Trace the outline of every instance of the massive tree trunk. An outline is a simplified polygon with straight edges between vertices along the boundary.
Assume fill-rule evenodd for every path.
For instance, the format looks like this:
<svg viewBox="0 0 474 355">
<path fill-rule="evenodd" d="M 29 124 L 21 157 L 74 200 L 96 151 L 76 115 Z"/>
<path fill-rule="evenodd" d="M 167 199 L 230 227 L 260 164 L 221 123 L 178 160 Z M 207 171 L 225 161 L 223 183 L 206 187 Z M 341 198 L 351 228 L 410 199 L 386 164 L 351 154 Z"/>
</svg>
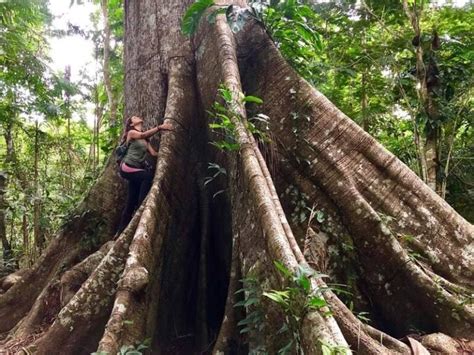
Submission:
<svg viewBox="0 0 474 355">
<path fill-rule="evenodd" d="M 149 127 L 163 116 L 175 129 L 162 135 L 154 181 L 148 197 L 125 231 L 112 241 L 114 230 L 122 205 L 122 183 L 114 172 L 113 158 L 106 166 L 104 173 L 35 266 L 4 286 L 6 293 L 0 296 L 0 331 L 5 337 L 0 346 L 13 352 L 23 348 L 47 355 L 62 347 L 68 353 L 87 353 L 97 350 L 113 354 L 124 346 L 135 346 L 150 337 L 152 353 L 245 353 L 259 348 L 274 354 L 292 338 L 288 333 L 277 335 L 285 317 L 277 306 L 261 297 L 244 309 L 235 307 L 237 301 L 251 292 L 238 293 L 241 278 L 254 280 L 262 292 L 287 287 L 289 282 L 272 266 L 275 260 L 293 273 L 301 266 L 331 275 L 330 281 L 349 285 L 354 298 L 346 300 L 350 310 L 318 276 L 310 278 L 309 292 L 325 298 L 328 306 L 303 313 L 298 330 L 298 342 L 306 354 L 322 354 L 322 346 L 336 346 L 345 354 L 348 347 L 363 354 L 410 353 L 409 343 L 396 340 L 410 333 L 446 333 L 422 337 L 426 347 L 448 353 L 457 347 L 451 337 L 472 339 L 474 320 L 472 305 L 473 269 L 472 247 L 473 227 L 432 191 L 419 178 L 292 70 L 260 24 L 250 22 L 235 36 L 221 14 L 213 24 L 203 20 L 192 41 L 180 35 L 180 21 L 191 0 L 125 1 L 125 116 L 142 115 Z M 208 131 L 209 113 L 215 101 L 225 104 L 237 150 L 221 152 L 208 143 L 219 139 L 215 132 Z M 258 142 L 247 128 L 251 112 L 268 114 L 271 141 Z M 265 313 L 249 336 L 240 336 L 237 322 L 257 308 Z M 243 92 L 263 98 L 264 105 L 247 108 L 241 98 Z M 360 321 L 354 314 L 368 310 L 375 328 Z M 208 181 L 210 162 L 225 172 Z M 231 95 L 223 103 L 218 93 L 222 84 Z M 245 6 L 244 0 L 233 4 Z"/>
</svg>

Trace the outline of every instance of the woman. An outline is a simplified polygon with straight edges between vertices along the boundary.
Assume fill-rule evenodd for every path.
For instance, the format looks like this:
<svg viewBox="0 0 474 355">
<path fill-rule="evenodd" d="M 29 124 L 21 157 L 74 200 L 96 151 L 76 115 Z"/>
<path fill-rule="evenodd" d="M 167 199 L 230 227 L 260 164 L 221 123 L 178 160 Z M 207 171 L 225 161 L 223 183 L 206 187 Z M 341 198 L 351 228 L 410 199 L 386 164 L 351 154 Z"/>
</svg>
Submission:
<svg viewBox="0 0 474 355">
<path fill-rule="evenodd" d="M 141 204 L 149 191 L 153 177 L 153 172 L 147 169 L 147 165 L 146 158 L 147 152 L 153 156 L 157 156 L 157 152 L 153 148 L 149 142 L 149 138 L 158 132 L 164 130 L 172 130 L 171 124 L 163 124 L 150 129 L 146 131 L 142 131 L 143 125 L 143 119 L 137 116 L 134 116 L 126 120 L 124 136 L 122 138 L 122 142 L 126 142 L 128 147 L 125 155 L 120 164 L 120 175 L 128 181 L 128 191 L 126 204 L 122 214 L 117 234 L 118 236 L 125 228 L 131 219 L 134 212 Z"/>
</svg>

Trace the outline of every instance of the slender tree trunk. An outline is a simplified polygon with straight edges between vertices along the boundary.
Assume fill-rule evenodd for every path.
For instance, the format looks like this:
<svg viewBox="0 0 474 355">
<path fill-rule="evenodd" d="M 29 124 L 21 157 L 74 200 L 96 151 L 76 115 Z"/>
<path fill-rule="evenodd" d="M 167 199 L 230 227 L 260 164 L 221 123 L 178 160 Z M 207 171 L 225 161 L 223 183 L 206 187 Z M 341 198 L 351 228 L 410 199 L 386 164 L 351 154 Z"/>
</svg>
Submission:
<svg viewBox="0 0 474 355">
<path fill-rule="evenodd" d="M 39 161 L 40 157 L 39 134 L 39 123 L 40 122 L 36 121 L 35 128 L 35 146 L 34 153 L 35 151 L 34 161 L 34 192 L 33 215 L 33 226 L 35 246 L 35 255 L 40 255 L 43 249 L 45 241 L 44 236 L 41 230 L 40 218 L 41 216 L 41 195 L 39 185 Z"/>
<path fill-rule="evenodd" d="M 109 118 L 109 122 L 111 126 L 115 126 L 116 122 L 117 110 L 117 100 L 113 91 L 110 70 L 110 50 L 111 32 L 109 20 L 108 7 L 108 0 L 101 0 L 101 6 L 102 14 L 104 25 L 104 50 L 103 67 L 104 85 L 107 93 L 109 110 L 110 117 Z"/>
<path fill-rule="evenodd" d="M 22 231 L 22 235 L 23 253 L 26 267 L 30 267 L 33 259 L 32 257 L 32 253 L 31 249 L 29 229 L 28 216 L 28 208 L 29 206 L 25 198 L 23 202 L 23 207 L 24 209 L 22 219 L 22 225 L 21 229 Z"/>
<path fill-rule="evenodd" d="M 362 124 L 362 128 L 367 132 L 369 132 L 370 128 L 370 123 L 368 115 L 368 105 L 367 84 L 367 73 L 364 69 L 364 71 L 362 74 L 362 80 L 361 84 L 362 88 L 361 99 Z"/>
<path fill-rule="evenodd" d="M 454 121 L 453 126 L 448 139 L 447 140 L 447 146 L 446 161 L 444 166 L 443 175 L 441 183 L 441 192 L 440 196 L 444 199 L 446 198 L 447 184 L 447 180 L 450 173 L 450 167 L 454 145 L 455 138 L 458 127 L 459 116 L 459 112 Z"/>
<path fill-rule="evenodd" d="M 89 150 L 89 154 L 88 158 L 89 162 L 88 166 L 92 167 L 91 168 L 91 171 L 95 174 L 97 166 L 96 163 L 96 151 L 95 153 L 96 147 L 96 136 L 97 118 L 95 113 L 94 117 L 93 125 L 92 130 L 91 144 Z M 96 113 L 97 107 L 97 105 L 95 111 Z"/>
<path fill-rule="evenodd" d="M 5 213 L 7 206 L 5 199 L 6 185 L 7 178 L 5 173 L 0 171 L 0 238 L 2 245 L 2 263 L 0 273 L 1 277 L 4 272 L 8 273 L 13 271 L 15 265 L 14 264 L 13 253 L 12 248 L 8 240 L 6 230 L 6 220 Z"/>
<path fill-rule="evenodd" d="M 72 191 L 72 181 L 73 177 L 72 170 L 72 148 L 71 125 L 71 110 L 70 95 L 69 90 L 66 90 L 65 97 L 65 115 L 67 126 L 66 124 L 67 133 L 66 131 L 67 136 L 67 140 L 66 149 L 67 149 L 66 156 L 66 171 L 67 173 L 65 179 L 65 187 L 69 195 Z M 65 69 L 64 80 L 70 85 L 71 71 L 71 67 L 66 65 Z"/>
<path fill-rule="evenodd" d="M 365 64 L 361 76 L 361 112 L 362 116 L 361 125 L 366 132 L 370 132 L 370 122 L 368 114 L 368 96 L 367 92 L 368 88 L 367 85 L 367 81 L 369 73 L 367 67 L 365 67 L 369 64 Z M 361 43 L 365 55 L 367 56 L 366 43 L 365 33 L 362 33 Z M 367 14 L 365 10 L 367 8 L 365 7 L 362 8 L 363 13 L 362 16 L 364 21 L 367 21 Z"/>
<path fill-rule="evenodd" d="M 434 84 L 429 81 L 433 80 L 437 80 L 437 73 L 433 72 L 433 64 L 431 59 L 424 59 L 427 55 L 424 51 L 421 43 L 423 39 L 420 27 L 420 23 L 422 12 L 422 6 L 414 3 L 411 8 L 406 0 L 403 0 L 403 7 L 412 25 L 415 36 L 413 40 L 415 47 L 417 82 L 417 90 L 421 109 L 419 113 L 426 115 L 427 121 L 425 124 L 425 140 L 422 151 L 423 157 L 423 163 L 426 167 L 426 173 L 424 180 L 428 186 L 441 195 L 440 166 L 439 161 L 440 138 L 439 115 L 434 98 Z M 428 54 L 433 56 L 433 51 L 431 47 Z"/>
<path fill-rule="evenodd" d="M 5 160 L 5 166 L 11 170 L 11 177 L 18 181 L 22 191 L 25 195 L 25 199 L 23 202 L 23 211 L 21 221 L 21 226 L 20 230 L 22 239 L 24 259 L 28 267 L 30 261 L 29 246 L 29 236 L 27 214 L 28 208 L 28 204 L 26 200 L 26 195 L 28 194 L 29 186 L 28 174 L 17 160 L 13 135 L 13 119 L 7 123 L 4 136 L 7 149 Z M 13 236 L 13 232 L 14 216 L 12 216 L 12 231 L 11 235 Z"/>
<path fill-rule="evenodd" d="M 4 264 L 12 264 L 17 267 L 18 265 L 17 261 L 14 258 L 12 249 L 7 237 L 6 224 L 6 219 L 5 214 L 7 206 L 4 195 L 6 191 L 7 185 L 7 176 L 6 172 L 1 171 L 0 174 L 0 195 L 1 193 L 0 202 L 0 233 L 2 242 L 3 252 L 3 260 Z M 6 126 L 4 136 L 7 150 L 5 158 L 5 167 L 8 168 L 8 165 L 11 164 L 14 158 L 14 150 L 12 133 L 13 123 L 9 122 Z M 8 272 L 14 271 L 10 268 L 6 268 Z M 11 237 L 14 233 L 10 233 Z M 12 216 L 12 222 L 14 217 Z"/>
<path fill-rule="evenodd" d="M 435 191 L 439 192 L 439 185 L 437 177 L 439 168 L 438 164 L 439 158 L 438 159 L 439 145 L 439 141 L 440 141 L 438 128 L 428 128 L 426 134 L 426 141 L 424 147 L 425 151 L 424 152 L 426 158 L 427 164 L 427 185 Z"/>
</svg>

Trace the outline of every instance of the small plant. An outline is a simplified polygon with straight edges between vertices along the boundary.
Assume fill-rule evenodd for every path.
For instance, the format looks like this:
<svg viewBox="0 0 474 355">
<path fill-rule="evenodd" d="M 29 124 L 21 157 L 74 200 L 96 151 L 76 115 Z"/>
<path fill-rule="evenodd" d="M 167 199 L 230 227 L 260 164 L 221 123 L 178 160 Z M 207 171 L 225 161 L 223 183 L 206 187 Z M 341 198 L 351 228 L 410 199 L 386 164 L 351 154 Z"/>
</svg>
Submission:
<svg viewBox="0 0 474 355">
<path fill-rule="evenodd" d="M 208 125 L 213 131 L 221 136 L 223 140 L 214 141 L 210 143 L 222 150 L 231 151 L 238 150 L 240 147 L 236 137 L 236 122 L 241 119 L 240 115 L 237 111 L 235 101 L 231 90 L 222 84 L 218 90 L 223 103 L 217 101 L 212 105 L 212 110 L 208 112 L 211 117 L 214 117 L 214 122 Z M 258 114 L 250 118 L 247 124 L 247 129 L 258 139 L 265 141 L 269 141 L 266 133 L 259 129 L 256 125 L 265 124 L 265 130 L 268 130 L 268 116 L 262 114 Z M 240 92 L 239 99 L 241 103 L 249 103 L 260 104 L 264 102 L 261 99 L 252 95 L 245 96 Z"/>
<path fill-rule="evenodd" d="M 244 295 L 244 300 L 237 302 L 233 307 L 244 307 L 246 314 L 245 318 L 238 322 L 238 326 L 241 327 L 240 332 L 242 334 L 248 334 L 253 344 L 263 344 L 262 337 L 263 339 L 263 332 L 265 327 L 264 314 L 261 303 L 263 290 L 262 289 L 259 281 L 253 276 L 249 276 L 239 281 L 243 282 L 243 287 L 236 292 L 236 294 L 243 293 Z M 263 345 L 261 345 L 256 348 L 254 353 L 260 353 L 264 352 Z"/>
<path fill-rule="evenodd" d="M 262 142 L 270 142 L 270 140 L 267 133 L 270 129 L 269 126 L 269 117 L 261 113 L 259 113 L 249 119 L 247 126 L 248 130 L 254 135 L 254 137 Z M 258 128 L 260 125 L 263 129 L 263 130 Z"/>
<path fill-rule="evenodd" d="M 315 292 L 311 286 L 311 279 L 327 277 L 327 275 L 317 273 L 307 265 L 300 265 L 293 273 L 281 263 L 275 260 L 274 265 L 283 278 L 286 285 L 285 289 L 264 291 L 256 277 L 248 277 L 242 280 L 244 287 L 235 293 L 245 293 L 245 299 L 235 304 L 235 307 L 244 307 L 248 315 L 237 324 L 241 327 L 240 334 L 248 333 L 258 348 L 257 354 L 265 353 L 262 340 L 265 327 L 262 296 L 267 298 L 278 306 L 284 317 L 284 322 L 277 334 L 289 334 L 289 342 L 279 349 L 278 354 L 292 354 L 305 355 L 301 343 L 301 327 L 306 315 L 311 311 L 322 311 L 324 317 L 332 315 L 322 294 L 326 290 L 330 289 L 336 292 L 340 289 L 339 285 L 320 288 Z M 322 354 L 331 355 L 347 354 L 350 350 L 345 347 L 337 346 L 321 341 Z M 364 313 L 359 315 L 364 319 Z"/>
<path fill-rule="evenodd" d="M 216 179 L 218 176 L 223 175 L 227 175 L 227 173 L 226 169 L 215 163 L 209 163 L 208 165 L 208 169 L 212 174 L 212 176 L 207 176 L 204 180 L 204 186 L 206 186 Z M 226 191 L 224 190 L 220 190 L 215 193 L 214 192 L 213 198 Z"/>
<path fill-rule="evenodd" d="M 234 110 L 230 109 L 232 106 L 232 93 L 229 88 L 221 85 L 218 90 L 221 97 L 225 104 L 215 101 L 212 107 L 212 111 L 208 112 L 214 118 L 214 122 L 209 124 L 209 127 L 224 139 L 210 143 L 220 149 L 230 151 L 238 150 L 240 146 L 237 142 L 236 137 L 236 127 L 232 116 L 236 116 Z"/>
<path fill-rule="evenodd" d="M 213 173 L 212 176 L 209 176 L 205 178 L 204 183 L 205 187 L 207 185 L 215 179 L 220 175 L 227 175 L 227 173 L 226 169 L 215 163 L 208 163 L 208 170 Z"/>
<path fill-rule="evenodd" d="M 327 275 L 318 274 L 313 270 L 306 266 L 299 266 L 294 274 L 279 262 L 275 261 L 275 265 L 280 274 L 283 276 L 288 285 L 282 290 L 273 290 L 262 294 L 277 304 L 283 312 L 285 321 L 279 333 L 290 333 L 290 341 L 283 347 L 279 350 L 278 354 L 285 354 L 295 352 L 298 354 L 303 354 L 303 350 L 301 344 L 301 337 L 300 330 L 306 314 L 312 310 L 320 310 L 328 305 L 320 292 L 314 293 L 311 287 L 311 278 L 317 278 L 324 277 Z M 325 315 L 331 315 L 326 310 Z"/>
<path fill-rule="evenodd" d="M 136 345 L 126 345 L 121 347 L 119 352 L 118 355 L 141 355 L 143 354 L 143 350 L 148 349 L 149 349 L 151 344 L 151 340 L 152 339 L 148 338 L 143 341 L 143 342 L 135 344 Z"/>
<path fill-rule="evenodd" d="M 344 355 L 349 354 L 352 352 L 347 347 L 338 345 L 334 345 L 324 341 L 320 340 L 322 353 L 324 355 Z"/>
<path fill-rule="evenodd" d="M 348 307 L 351 312 L 362 322 L 366 324 L 369 324 L 371 321 L 370 317 L 370 313 L 364 311 L 358 312 L 354 310 L 354 302 L 351 300 L 349 303 Z"/>
</svg>

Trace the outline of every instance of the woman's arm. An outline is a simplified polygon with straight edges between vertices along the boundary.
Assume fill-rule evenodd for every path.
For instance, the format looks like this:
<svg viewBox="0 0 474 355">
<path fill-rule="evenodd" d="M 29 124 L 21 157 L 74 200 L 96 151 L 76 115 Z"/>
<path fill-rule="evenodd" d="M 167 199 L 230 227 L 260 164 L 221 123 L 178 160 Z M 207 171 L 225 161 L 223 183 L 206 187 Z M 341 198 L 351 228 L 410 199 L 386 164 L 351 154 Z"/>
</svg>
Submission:
<svg viewBox="0 0 474 355">
<path fill-rule="evenodd" d="M 147 146 L 148 151 L 152 156 L 156 157 L 158 154 L 154 149 L 150 143 L 148 143 Z"/>
<path fill-rule="evenodd" d="M 133 139 L 145 139 L 150 137 L 157 133 L 158 131 L 163 130 L 172 130 L 172 126 L 169 124 L 161 124 L 163 125 L 156 126 L 146 131 L 142 132 L 137 131 L 135 130 L 131 130 L 129 131 L 127 136 L 128 140 Z"/>
<path fill-rule="evenodd" d="M 129 131 L 127 136 L 128 140 L 135 139 L 145 139 L 150 137 L 155 134 L 159 131 L 159 126 L 157 126 L 143 132 L 132 130 Z"/>
</svg>

